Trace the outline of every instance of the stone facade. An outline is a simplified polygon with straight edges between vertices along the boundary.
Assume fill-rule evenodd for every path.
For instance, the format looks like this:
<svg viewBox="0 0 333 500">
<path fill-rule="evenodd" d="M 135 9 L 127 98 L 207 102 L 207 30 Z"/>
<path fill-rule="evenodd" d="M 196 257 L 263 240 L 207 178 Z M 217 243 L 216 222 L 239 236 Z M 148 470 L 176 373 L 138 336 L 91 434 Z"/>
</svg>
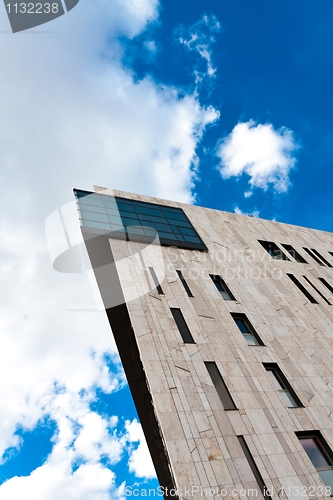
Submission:
<svg viewBox="0 0 333 500">
<path fill-rule="evenodd" d="M 237 436 L 243 437 L 260 475 L 272 498 L 321 498 L 323 484 L 317 471 L 299 441 L 296 431 L 319 431 L 329 447 L 333 449 L 333 294 L 318 277 L 333 285 L 333 245 L 333 234 L 286 224 L 112 190 L 111 195 L 182 208 L 208 248 L 208 252 L 162 247 L 165 277 L 160 283 L 163 294 L 157 292 L 148 269 L 142 274 L 133 266 L 118 267 L 119 281 L 125 296 L 131 290 L 136 298 L 126 303 L 126 307 L 137 348 L 127 364 L 134 363 L 138 356 L 148 392 L 148 404 L 153 412 L 160 443 L 160 453 L 151 451 L 158 470 L 158 461 L 167 460 L 172 484 L 178 489 L 178 498 L 190 499 L 215 498 L 236 498 L 235 489 L 242 498 L 254 498 L 247 491 L 259 487 Z M 300 401 L 300 406 L 291 408 L 286 406 L 267 374 L 264 363 L 276 363 Z M 204 363 L 214 361 L 237 409 L 225 409 Z M 244 314 L 264 345 L 249 346 L 230 313 Z M 142 243 L 108 239 L 115 262 L 125 254 L 134 254 L 146 246 Z M 195 343 L 184 343 L 170 309 L 180 308 Z M 221 275 L 236 300 L 223 300 L 210 275 Z M 274 242 L 290 260 L 277 260 L 270 255 L 257 240 Z M 280 244 L 291 245 L 308 263 L 297 262 Z M 147 396 L 137 394 L 134 375 L 129 375 L 129 383 L 136 403 Z M 320 264 L 302 248 L 316 249 L 327 262 Z M 312 303 L 287 275 L 293 275 L 313 298 Z M 148 420 L 143 417 L 142 422 L 149 446 L 151 441 Z M 181 271 L 193 297 L 188 296 L 176 270 Z M 121 326 L 115 334 L 121 344 Z M 112 327 L 113 312 L 111 308 L 108 313 Z M 148 282 L 150 293 L 142 293 Z M 138 408 L 140 419 L 146 410 Z M 213 497 L 214 491 L 223 493 Z M 103 188 L 95 187 L 96 193 Z"/>
</svg>

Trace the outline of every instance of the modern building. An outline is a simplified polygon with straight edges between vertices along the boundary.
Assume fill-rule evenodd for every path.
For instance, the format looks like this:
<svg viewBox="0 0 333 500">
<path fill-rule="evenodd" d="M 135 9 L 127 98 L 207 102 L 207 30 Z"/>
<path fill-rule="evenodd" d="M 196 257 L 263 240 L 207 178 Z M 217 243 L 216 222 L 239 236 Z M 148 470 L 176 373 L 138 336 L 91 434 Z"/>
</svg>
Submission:
<svg viewBox="0 0 333 500">
<path fill-rule="evenodd" d="M 166 498 L 192 499 L 213 498 L 324 498 L 333 492 L 333 234 L 326 232 L 144 196 L 95 187 L 95 193 L 75 190 L 83 236 L 156 470 Z M 161 245 L 156 244 L 156 233 Z"/>
</svg>

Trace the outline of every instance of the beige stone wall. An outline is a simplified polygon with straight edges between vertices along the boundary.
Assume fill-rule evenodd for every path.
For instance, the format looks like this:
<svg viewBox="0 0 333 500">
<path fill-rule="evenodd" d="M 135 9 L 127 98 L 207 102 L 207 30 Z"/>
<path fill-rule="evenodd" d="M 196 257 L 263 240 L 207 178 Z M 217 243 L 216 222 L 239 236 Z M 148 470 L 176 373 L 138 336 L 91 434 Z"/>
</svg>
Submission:
<svg viewBox="0 0 333 500">
<path fill-rule="evenodd" d="M 306 275 L 333 305 L 333 295 L 316 278 L 323 277 L 333 286 L 333 268 L 320 266 L 303 250 L 303 246 L 314 248 L 333 264 L 333 234 L 275 222 L 119 192 L 111 191 L 115 195 L 182 208 L 209 249 L 209 253 L 162 248 L 166 275 L 161 284 L 164 295 L 159 295 L 153 288 L 150 274 L 137 270 L 135 265 L 128 271 L 120 271 L 120 280 L 124 289 L 134 286 L 139 297 L 127 304 L 158 418 L 178 488 L 183 489 L 194 486 L 224 489 L 257 488 L 256 483 L 236 436 L 243 435 L 267 488 L 273 488 L 273 499 L 283 487 L 290 498 L 307 498 L 310 489 L 297 496 L 297 487 L 323 486 L 318 474 L 297 439 L 295 431 L 319 429 L 333 451 L 333 309 L 301 276 Z M 303 404 L 304 408 L 287 408 L 270 381 L 262 363 L 277 362 Z M 308 264 L 273 260 L 259 243 L 258 239 L 291 245 L 307 260 Z M 204 364 L 205 361 L 215 361 L 238 409 L 225 411 Z M 229 312 L 245 313 L 265 345 L 249 347 Z M 169 308 L 180 307 L 196 344 L 184 344 Z M 222 298 L 208 274 L 222 275 L 237 301 L 227 301 Z M 145 245 L 109 240 L 116 259 L 126 251 L 132 254 Z M 311 304 L 285 273 L 293 273 L 319 304 Z M 181 270 L 194 296 L 189 298 L 175 270 Z M 206 498 L 199 492 L 192 496 L 184 494 L 184 498 Z M 148 282 L 153 290 L 140 296 Z M 316 489 L 312 498 L 321 498 Z"/>
</svg>

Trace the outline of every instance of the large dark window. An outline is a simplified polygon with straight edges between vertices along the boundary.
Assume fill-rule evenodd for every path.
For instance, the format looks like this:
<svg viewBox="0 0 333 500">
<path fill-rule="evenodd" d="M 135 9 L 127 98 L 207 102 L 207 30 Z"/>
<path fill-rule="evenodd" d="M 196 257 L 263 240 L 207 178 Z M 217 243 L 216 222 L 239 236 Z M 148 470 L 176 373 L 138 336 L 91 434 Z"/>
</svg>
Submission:
<svg viewBox="0 0 333 500">
<path fill-rule="evenodd" d="M 171 312 L 176 323 L 179 331 L 181 335 L 184 342 L 185 343 L 195 343 L 187 324 L 180 309 L 178 308 L 171 308 Z"/>
<path fill-rule="evenodd" d="M 285 249 L 297 262 L 302 263 L 307 263 L 307 262 L 292 246 L 288 244 L 282 244 L 282 245 Z"/>
<path fill-rule="evenodd" d="M 214 385 L 220 398 L 222 403 L 225 410 L 232 410 L 236 409 L 236 407 L 227 388 L 223 379 L 219 371 L 215 362 L 205 362 L 205 365 L 208 371 Z"/>
<path fill-rule="evenodd" d="M 313 433 L 301 432 L 297 432 L 296 434 L 305 451 L 327 488 L 328 492 L 332 497 L 333 493 L 333 456 L 332 452 L 321 434 L 318 431 Z"/>
<path fill-rule="evenodd" d="M 289 260 L 279 247 L 273 242 L 264 241 L 262 240 L 258 240 L 258 241 L 272 258 L 278 260 Z"/>
<path fill-rule="evenodd" d="M 181 208 L 166 206 L 134 200 L 77 190 L 74 191 L 78 204 L 79 216 L 82 226 L 109 233 L 110 237 L 127 239 L 133 241 L 151 242 L 158 234 L 161 245 L 200 250 L 208 250 L 200 237 L 184 212 Z"/>
</svg>

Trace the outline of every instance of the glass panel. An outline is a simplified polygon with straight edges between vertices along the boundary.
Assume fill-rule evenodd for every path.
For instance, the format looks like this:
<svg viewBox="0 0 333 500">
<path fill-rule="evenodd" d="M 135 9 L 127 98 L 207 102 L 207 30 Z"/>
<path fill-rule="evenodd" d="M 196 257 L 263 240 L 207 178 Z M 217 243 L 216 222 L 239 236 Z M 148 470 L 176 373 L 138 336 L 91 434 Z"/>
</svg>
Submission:
<svg viewBox="0 0 333 500">
<path fill-rule="evenodd" d="M 102 207 L 90 205 L 81 204 L 80 202 L 80 208 L 81 210 L 85 210 L 93 212 L 104 213 L 104 208 Z"/>
<path fill-rule="evenodd" d="M 201 243 L 201 242 L 198 238 L 189 236 L 186 235 L 185 240 L 185 241 L 190 242 L 197 243 Z"/>
<path fill-rule="evenodd" d="M 289 408 L 296 407 L 298 407 L 298 405 L 295 401 L 290 392 L 285 390 L 286 391 L 279 391 L 279 393 L 281 396 L 283 400 Z"/>
<path fill-rule="evenodd" d="M 108 222 L 108 219 L 106 214 L 102 213 L 98 213 L 82 211 L 82 217 L 85 219 L 96 221 L 104 222 Z"/>
<path fill-rule="evenodd" d="M 142 214 L 153 215 L 163 217 L 163 215 L 159 209 L 148 208 L 148 207 L 135 206 L 135 208 L 136 212 Z"/>
<path fill-rule="evenodd" d="M 222 286 L 221 282 L 218 280 L 214 280 L 214 283 L 217 289 L 220 293 L 223 293 L 225 291 L 223 287 Z"/>
<path fill-rule="evenodd" d="M 142 221 L 149 221 L 161 223 L 165 223 L 164 224 L 168 222 L 165 218 L 161 217 L 151 216 L 153 215 L 141 214 L 136 214 L 138 218 Z"/>
<path fill-rule="evenodd" d="M 240 330 L 243 334 L 248 334 L 250 333 L 244 321 L 245 320 L 238 318 L 240 319 L 235 319 L 235 321 Z"/>
<path fill-rule="evenodd" d="M 106 208 L 105 210 L 107 214 L 114 215 L 119 217 L 120 215 L 119 211 L 116 207 L 115 209 Z"/>
<path fill-rule="evenodd" d="M 244 335 L 244 337 L 246 340 L 247 344 L 252 346 L 257 345 L 259 345 L 259 343 L 255 336 L 251 334 L 247 334 L 249 335 Z"/>
<path fill-rule="evenodd" d="M 116 202 L 111 200 L 107 200 L 103 199 L 103 202 L 105 206 L 109 208 L 113 208 L 117 210 L 117 206 Z"/>
<path fill-rule="evenodd" d="M 140 226 L 140 221 L 138 220 L 129 218 L 121 217 L 121 219 L 124 225 L 132 226 L 135 225 Z"/>
<path fill-rule="evenodd" d="M 121 225 L 111 224 L 111 227 L 112 231 L 116 231 L 120 232 L 119 231 L 123 232 L 125 231 L 124 226 Z"/>
<path fill-rule="evenodd" d="M 186 227 L 191 228 L 193 227 L 190 222 L 184 221 L 180 221 L 172 219 L 169 217 L 167 217 L 167 219 L 169 223 L 177 226 L 178 227 Z"/>
<path fill-rule="evenodd" d="M 154 222 L 149 222 L 149 225 L 148 223 L 144 224 L 149 227 L 151 227 L 159 231 L 168 232 L 170 232 L 171 234 L 172 231 L 170 226 L 166 224 L 162 224 Z"/>
<path fill-rule="evenodd" d="M 319 448 L 319 447 L 315 438 L 300 438 L 300 441 L 304 449 L 308 455 L 313 464 L 316 468 L 320 467 L 324 467 L 329 465 L 326 459 Z"/>
<path fill-rule="evenodd" d="M 158 230 L 158 234 L 160 238 L 168 239 L 177 241 L 177 236 L 172 233 L 166 233 L 159 231 Z"/>
<path fill-rule="evenodd" d="M 105 229 L 106 231 L 110 231 L 110 226 L 111 225 L 100 222 L 94 221 L 90 221 L 84 220 L 83 223 L 85 227 L 89 227 L 101 229 Z"/>
<path fill-rule="evenodd" d="M 142 227 L 135 227 L 127 226 L 127 230 L 128 234 L 137 234 L 145 236 L 145 233 Z"/>
<path fill-rule="evenodd" d="M 134 212 L 134 209 L 132 205 L 130 204 L 124 203 L 117 201 L 117 205 L 120 211 L 121 210 L 127 211 Z"/>
<path fill-rule="evenodd" d="M 80 205 L 82 204 L 86 204 L 98 206 L 104 207 L 103 206 L 102 200 L 95 198 L 90 197 L 92 196 L 88 196 L 80 200 Z"/>
<path fill-rule="evenodd" d="M 180 231 L 185 235 L 196 236 L 196 235 L 193 229 L 180 227 Z"/>
<path fill-rule="evenodd" d="M 168 219 L 171 219 L 175 221 L 182 221 L 187 222 L 188 220 L 185 214 L 178 212 L 172 212 L 174 213 L 164 210 L 163 211 L 164 216 Z"/>
<path fill-rule="evenodd" d="M 330 494 L 332 495 L 333 493 L 333 469 L 329 469 L 331 470 L 319 471 L 318 472 L 321 478 L 325 485 L 331 488 Z"/>
<path fill-rule="evenodd" d="M 223 291 L 219 293 L 221 294 L 221 295 L 224 300 L 232 300 L 230 296 L 226 291 Z"/>
<path fill-rule="evenodd" d="M 282 387 L 273 370 L 267 370 L 268 375 L 272 382 L 276 389 L 277 388 L 279 390 L 284 390 L 284 387 Z"/>
<path fill-rule="evenodd" d="M 108 215 L 108 220 L 113 224 L 123 225 L 122 224 L 122 219 L 118 216 L 116 216 Z"/>
<path fill-rule="evenodd" d="M 176 237 L 178 241 L 185 241 L 183 236 L 182 236 L 178 234 L 176 234 Z"/>
<path fill-rule="evenodd" d="M 119 213 L 122 218 L 124 218 L 124 217 L 136 220 L 138 220 L 137 214 L 133 212 L 128 212 L 124 211 L 121 209 L 119 209 Z"/>
<path fill-rule="evenodd" d="M 144 227 L 145 234 L 152 237 L 156 237 L 158 235 L 157 231 L 151 228 Z"/>
</svg>

